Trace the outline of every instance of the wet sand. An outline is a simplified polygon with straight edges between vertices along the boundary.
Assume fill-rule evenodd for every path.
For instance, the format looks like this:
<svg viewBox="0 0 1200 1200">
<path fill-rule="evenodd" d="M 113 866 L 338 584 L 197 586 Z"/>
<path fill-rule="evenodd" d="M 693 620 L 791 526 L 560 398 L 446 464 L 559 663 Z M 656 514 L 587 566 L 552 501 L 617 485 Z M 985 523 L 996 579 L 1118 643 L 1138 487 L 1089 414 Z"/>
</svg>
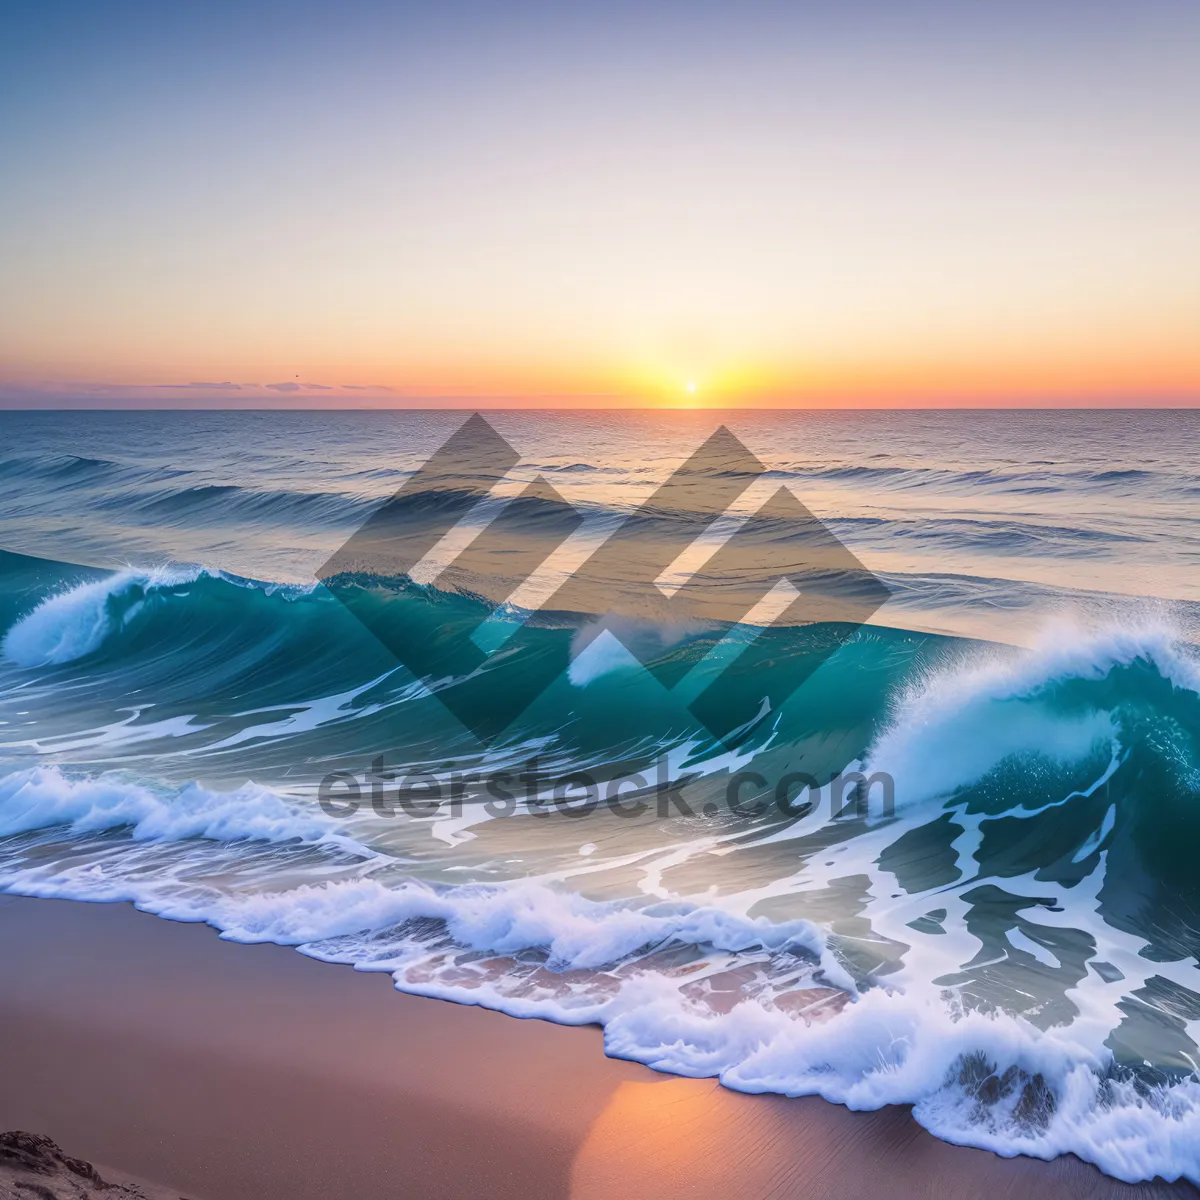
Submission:
<svg viewBox="0 0 1200 1200">
<path fill-rule="evenodd" d="M 821 1100 L 739 1095 L 706 1080 L 682 1080 L 604 1057 L 600 1030 L 557 1026 L 395 993 L 389 977 L 321 964 L 285 948 L 224 943 L 207 927 L 165 922 L 123 906 L 0 897 L 0 1130 L 23 1129 L 52 1137 L 68 1153 L 202 1200 L 283 1200 L 488 1197 L 533 1200 L 740 1200 L 745 1198 L 990 1197 L 1200 1197 L 1189 1184 L 1124 1186 L 1078 1160 L 1010 1160 L 936 1141 L 902 1109 L 856 1114 Z"/>
</svg>

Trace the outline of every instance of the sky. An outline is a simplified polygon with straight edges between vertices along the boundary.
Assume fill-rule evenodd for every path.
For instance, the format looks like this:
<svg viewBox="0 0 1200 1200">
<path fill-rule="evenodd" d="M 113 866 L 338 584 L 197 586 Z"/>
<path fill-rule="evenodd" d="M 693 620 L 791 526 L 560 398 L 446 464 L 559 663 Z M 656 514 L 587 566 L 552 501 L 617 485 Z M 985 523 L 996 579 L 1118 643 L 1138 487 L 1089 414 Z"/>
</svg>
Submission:
<svg viewBox="0 0 1200 1200">
<path fill-rule="evenodd" d="M 718 406 L 1189 405 L 1200 403 L 1200 7 L 1196 0 L 838 0 L 724 3 L 268 3 L 11 0 L 0 9 L 0 404 L 11 406 L 714 405 Z"/>
</svg>

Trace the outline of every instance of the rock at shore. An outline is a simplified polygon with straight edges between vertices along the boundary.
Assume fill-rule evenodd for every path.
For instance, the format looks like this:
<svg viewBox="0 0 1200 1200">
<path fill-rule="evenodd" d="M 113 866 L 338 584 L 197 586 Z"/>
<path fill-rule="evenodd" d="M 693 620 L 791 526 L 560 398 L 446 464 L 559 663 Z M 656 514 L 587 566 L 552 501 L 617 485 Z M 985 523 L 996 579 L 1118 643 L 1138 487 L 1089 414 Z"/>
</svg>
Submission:
<svg viewBox="0 0 1200 1200">
<path fill-rule="evenodd" d="M 93 1165 L 81 1159 L 68 1156 L 51 1138 L 20 1131 L 0 1133 L 0 1200 L 105 1200 L 184 1200 L 176 1193 L 146 1185 L 105 1180 Z"/>
</svg>

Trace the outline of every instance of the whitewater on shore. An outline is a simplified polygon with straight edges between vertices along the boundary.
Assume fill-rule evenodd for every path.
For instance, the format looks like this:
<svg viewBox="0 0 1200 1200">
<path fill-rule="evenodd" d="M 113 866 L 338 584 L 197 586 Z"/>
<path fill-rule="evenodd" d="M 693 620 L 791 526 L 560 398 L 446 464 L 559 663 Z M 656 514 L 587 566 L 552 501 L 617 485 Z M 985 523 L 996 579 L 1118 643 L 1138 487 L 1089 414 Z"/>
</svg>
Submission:
<svg viewBox="0 0 1200 1200">
<path fill-rule="evenodd" d="M 945 413 L 884 429 L 829 421 L 806 432 L 779 425 L 780 473 L 893 592 L 893 599 L 735 747 L 717 741 L 631 657 L 603 647 L 551 685 L 502 736 L 484 747 L 311 576 L 314 568 L 445 432 L 433 416 L 393 414 L 414 450 L 396 458 L 356 413 L 330 419 L 328 462 L 309 470 L 321 439 L 304 423 L 261 413 L 253 444 L 234 419 L 195 421 L 185 455 L 150 413 L 136 452 L 115 414 L 77 457 L 45 414 L 9 439 L 0 481 L 15 497 L 0 569 L 0 888 L 19 895 L 130 903 L 170 919 L 211 924 L 230 940 L 284 944 L 316 958 L 390 974 L 400 990 L 562 1023 L 603 1025 L 607 1053 L 744 1091 L 817 1096 L 861 1110 L 903 1103 L 937 1137 L 1010 1155 L 1076 1154 L 1121 1180 L 1200 1178 L 1200 901 L 1191 860 L 1200 835 L 1200 669 L 1190 577 L 1194 490 L 1185 446 L 1126 464 L 1153 427 L 1078 427 L 965 429 Z M 330 773 L 366 780 L 380 756 L 394 775 L 516 777 L 531 764 L 561 779 L 608 764 L 666 763 L 689 811 L 660 807 L 651 781 L 638 817 L 497 799 L 481 785 L 418 812 L 366 803 L 344 816 L 318 801 Z M 612 523 L 636 500 L 646 467 L 611 447 L 659 437 L 663 451 L 690 438 L 690 425 L 626 429 L 612 413 L 571 453 L 578 426 L 533 430 L 525 413 L 505 432 L 541 472 L 582 481 L 573 503 Z M 827 786 L 790 810 L 770 801 L 774 782 L 797 770 L 823 783 L 844 770 L 891 781 L 838 812 Z M 401 623 L 429 602 L 431 585 L 374 580 Z M 770 670 L 786 671 L 820 648 L 820 629 L 802 627 Z M 438 594 L 446 624 L 475 621 L 472 596 Z M 762 778 L 762 804 L 729 805 L 731 778 Z M 663 646 L 685 653 L 689 634 L 671 631 Z"/>
</svg>

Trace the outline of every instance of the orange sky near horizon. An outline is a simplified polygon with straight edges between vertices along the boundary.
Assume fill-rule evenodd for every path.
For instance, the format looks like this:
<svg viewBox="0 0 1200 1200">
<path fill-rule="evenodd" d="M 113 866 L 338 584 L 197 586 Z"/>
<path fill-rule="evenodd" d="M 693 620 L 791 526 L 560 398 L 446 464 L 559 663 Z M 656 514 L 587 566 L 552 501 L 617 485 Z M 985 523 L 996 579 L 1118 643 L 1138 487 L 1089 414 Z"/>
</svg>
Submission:
<svg viewBox="0 0 1200 1200">
<path fill-rule="evenodd" d="M 1200 403 L 1200 78 L 1200 9 L 1161 0 L 964 6 L 918 0 L 902 14 L 886 3 L 609 6 L 568 10 L 535 4 L 502 16 L 491 6 L 350 5 L 343 11 L 270 2 L 171 12 L 120 0 L 104 13 L 64 0 L 54 14 L 24 12 L 0 49 L 0 405 L 385 405 L 664 406 L 1187 405 Z"/>
</svg>

